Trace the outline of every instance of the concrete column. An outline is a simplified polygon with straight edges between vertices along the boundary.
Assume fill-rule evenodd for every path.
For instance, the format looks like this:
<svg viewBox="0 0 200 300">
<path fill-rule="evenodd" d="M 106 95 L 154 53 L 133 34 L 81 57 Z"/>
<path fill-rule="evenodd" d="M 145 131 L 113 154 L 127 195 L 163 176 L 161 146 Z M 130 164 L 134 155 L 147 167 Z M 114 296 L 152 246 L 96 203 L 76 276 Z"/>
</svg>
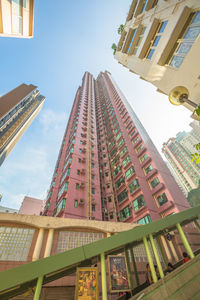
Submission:
<svg viewBox="0 0 200 300">
<path fill-rule="evenodd" d="M 181 239 L 186 250 L 191 259 L 194 258 L 194 255 L 192 250 L 186 237 L 180 224 L 178 223 L 177 222 L 176 226 L 180 235 Z"/>
<path fill-rule="evenodd" d="M 138 273 L 135 259 L 133 250 L 131 247 L 130 250 L 131 258 L 134 270 L 136 281 L 138 287 L 140 285 Z"/>
<path fill-rule="evenodd" d="M 145 237 L 143 237 L 143 241 L 146 253 L 150 268 L 152 276 L 153 282 L 156 283 L 158 281 L 156 273 L 154 266 L 154 265 L 151 255 L 147 240 L 147 238 Z"/>
<path fill-rule="evenodd" d="M 131 273 L 131 268 L 130 264 L 129 253 L 128 249 L 125 249 L 125 254 L 127 266 L 128 272 L 128 276 L 131 290 L 133 290 L 134 287 Z"/>
<path fill-rule="evenodd" d="M 173 255 L 177 263 L 179 260 L 179 259 L 173 244 L 172 240 L 169 241 L 168 239 L 168 243 L 171 249 Z"/>
<path fill-rule="evenodd" d="M 50 256 L 53 242 L 54 230 L 55 229 L 49 229 L 48 236 L 45 249 L 44 257 L 46 257 Z"/>
<path fill-rule="evenodd" d="M 38 278 L 36 288 L 34 295 L 34 296 L 33 300 L 39 300 L 40 298 L 41 291 L 42 287 L 43 280 L 43 276 L 42 276 Z"/>
<path fill-rule="evenodd" d="M 164 236 L 161 235 L 160 237 L 165 251 L 168 261 L 172 261 L 172 259 L 171 254 L 169 250 Z"/>
<path fill-rule="evenodd" d="M 101 272 L 102 288 L 102 300 L 107 300 L 107 285 L 106 274 L 105 261 L 105 257 L 104 253 L 101 253 L 100 257 L 101 259 Z"/>
<path fill-rule="evenodd" d="M 35 261 L 39 259 L 40 253 L 42 246 L 43 239 L 44 235 L 44 228 L 40 228 L 37 239 L 34 250 L 32 258 L 32 261 Z"/>
<path fill-rule="evenodd" d="M 154 241 L 152 234 L 149 235 L 149 236 L 151 244 L 153 251 L 156 261 L 158 269 L 160 276 L 161 279 L 162 277 L 163 279 L 164 275 L 160 261 L 156 247 Z"/>
<path fill-rule="evenodd" d="M 156 238 L 159 249 L 163 260 L 164 264 L 167 269 L 168 265 L 165 255 L 163 248 L 160 241 L 159 236 L 156 237 Z"/>
</svg>

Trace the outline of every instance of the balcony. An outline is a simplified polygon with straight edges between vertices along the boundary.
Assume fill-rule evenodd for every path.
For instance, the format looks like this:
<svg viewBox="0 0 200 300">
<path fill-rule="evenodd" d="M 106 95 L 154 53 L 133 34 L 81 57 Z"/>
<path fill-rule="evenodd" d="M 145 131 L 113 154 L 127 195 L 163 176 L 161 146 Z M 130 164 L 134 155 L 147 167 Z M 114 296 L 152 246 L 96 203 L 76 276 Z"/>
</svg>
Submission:
<svg viewBox="0 0 200 300">
<path fill-rule="evenodd" d="M 163 213 L 167 210 L 172 208 L 173 206 L 174 208 L 174 203 L 170 200 L 168 201 L 158 208 L 158 212 L 159 214 Z"/>
<path fill-rule="evenodd" d="M 133 212 L 137 215 L 138 215 L 141 213 L 142 214 L 149 209 L 145 206 L 140 207 L 137 211 L 135 211 Z M 138 217 L 139 216 L 137 216 L 137 217 Z"/>
<path fill-rule="evenodd" d="M 146 165 L 152 161 L 151 157 L 149 157 L 144 161 L 142 162 L 141 166 L 142 168 L 146 166 Z"/>
<path fill-rule="evenodd" d="M 152 195 L 156 194 L 156 193 L 165 188 L 164 184 L 163 183 L 159 183 L 157 186 L 152 189 Z"/>
<path fill-rule="evenodd" d="M 139 146 L 142 141 L 140 138 L 134 145 L 133 143 L 133 147 L 136 148 Z M 142 150 L 142 149 L 141 148 L 141 150 Z"/>
<path fill-rule="evenodd" d="M 137 154 L 138 157 L 142 155 L 142 154 L 148 149 L 144 146 Z"/>
<path fill-rule="evenodd" d="M 158 171 L 156 170 L 158 169 L 155 169 L 151 170 L 148 174 L 147 176 L 146 174 L 146 179 L 149 180 L 152 176 L 156 175 Z"/>
</svg>

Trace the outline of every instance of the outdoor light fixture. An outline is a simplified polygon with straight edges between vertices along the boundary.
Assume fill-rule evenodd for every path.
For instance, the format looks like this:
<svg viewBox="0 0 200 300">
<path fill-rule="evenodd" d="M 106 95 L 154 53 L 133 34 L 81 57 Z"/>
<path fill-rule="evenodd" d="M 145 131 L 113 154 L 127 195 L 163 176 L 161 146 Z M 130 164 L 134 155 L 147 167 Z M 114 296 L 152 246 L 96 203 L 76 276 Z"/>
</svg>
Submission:
<svg viewBox="0 0 200 300">
<path fill-rule="evenodd" d="M 169 101 L 174 105 L 180 105 L 186 103 L 187 103 L 194 108 L 193 114 L 190 116 L 194 119 L 199 121 L 200 119 L 200 105 L 198 104 L 197 104 L 189 99 L 188 100 L 189 94 L 189 92 L 187 88 L 183 86 L 178 86 L 176 87 L 170 91 L 169 96 Z"/>
<path fill-rule="evenodd" d="M 186 103 L 187 103 L 192 106 L 192 107 L 197 108 L 198 105 L 192 101 L 188 99 L 189 93 L 188 89 L 186 87 L 182 86 L 178 86 L 176 87 L 170 91 L 169 96 L 169 101 L 174 105 L 180 105 Z"/>
</svg>

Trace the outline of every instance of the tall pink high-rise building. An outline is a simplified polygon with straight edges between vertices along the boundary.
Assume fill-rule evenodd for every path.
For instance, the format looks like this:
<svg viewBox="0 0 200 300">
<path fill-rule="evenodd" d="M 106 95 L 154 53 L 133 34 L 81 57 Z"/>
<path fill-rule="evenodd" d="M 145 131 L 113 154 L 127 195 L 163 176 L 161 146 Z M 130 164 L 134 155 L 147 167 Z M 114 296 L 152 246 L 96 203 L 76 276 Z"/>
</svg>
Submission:
<svg viewBox="0 0 200 300">
<path fill-rule="evenodd" d="M 83 78 L 82 86 L 78 89 L 64 136 L 51 184 L 43 214 L 51 216 L 115 221 L 132 222 L 144 224 L 188 208 L 189 204 L 173 178 L 171 174 L 141 123 L 109 73 L 109 72 L 100 73 L 96 81 L 90 73 L 86 72 Z"/>
</svg>

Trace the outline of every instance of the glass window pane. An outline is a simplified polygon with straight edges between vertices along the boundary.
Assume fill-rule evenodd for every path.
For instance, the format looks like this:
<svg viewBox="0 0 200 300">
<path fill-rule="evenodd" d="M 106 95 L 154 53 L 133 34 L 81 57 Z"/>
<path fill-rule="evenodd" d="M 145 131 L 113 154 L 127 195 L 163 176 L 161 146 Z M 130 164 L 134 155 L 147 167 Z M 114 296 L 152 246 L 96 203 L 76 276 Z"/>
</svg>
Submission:
<svg viewBox="0 0 200 300">
<path fill-rule="evenodd" d="M 177 53 L 187 54 L 191 48 L 192 47 L 192 43 L 187 43 L 183 42 L 183 44 L 182 42 L 177 50 Z"/>
<path fill-rule="evenodd" d="M 151 49 L 147 57 L 147 59 L 151 59 L 153 55 L 155 50 L 153 49 Z"/>
<path fill-rule="evenodd" d="M 168 22 L 167 20 L 163 22 L 159 31 L 159 33 L 162 33 L 165 29 L 166 26 Z"/>
<path fill-rule="evenodd" d="M 199 23 L 200 21 L 200 11 L 198 11 L 195 16 L 193 20 L 192 24 L 197 23 Z"/>
<path fill-rule="evenodd" d="M 188 39 L 195 40 L 200 32 L 200 26 L 198 27 L 190 27 L 187 31 L 184 37 L 184 39 Z"/>
<path fill-rule="evenodd" d="M 159 41 L 160 41 L 161 37 L 161 35 L 159 35 L 159 37 L 158 35 L 154 41 L 153 46 L 157 46 Z"/>
<path fill-rule="evenodd" d="M 181 65 L 184 59 L 184 57 L 176 56 L 174 56 L 170 63 L 170 66 L 175 68 L 179 68 Z"/>
</svg>

